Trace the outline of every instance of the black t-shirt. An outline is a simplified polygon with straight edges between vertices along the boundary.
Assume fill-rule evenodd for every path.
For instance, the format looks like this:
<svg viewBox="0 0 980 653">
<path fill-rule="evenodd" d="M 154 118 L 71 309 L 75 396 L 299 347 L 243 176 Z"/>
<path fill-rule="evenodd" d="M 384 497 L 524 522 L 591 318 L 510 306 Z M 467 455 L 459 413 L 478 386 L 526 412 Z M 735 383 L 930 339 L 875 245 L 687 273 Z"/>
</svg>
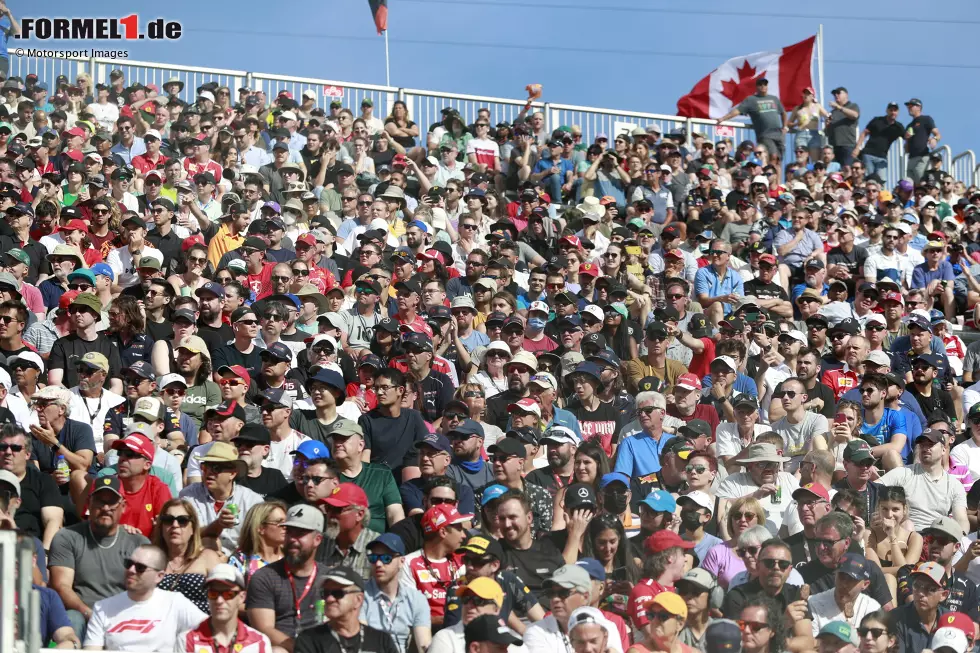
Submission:
<svg viewBox="0 0 980 653">
<path fill-rule="evenodd" d="M 360 625 L 361 632 L 352 638 L 348 638 L 337 635 L 327 623 L 302 631 L 296 639 L 293 653 L 400 653 L 393 639 L 391 634 L 364 625 Z"/>
<path fill-rule="evenodd" d="M 29 347 L 23 346 L 20 348 L 12 350 L 3 348 L 4 347 L 0 346 L 0 354 L 8 359 L 18 354 L 29 351 L 33 351 Z"/>
<path fill-rule="evenodd" d="M 853 490 L 858 492 L 863 508 L 863 514 L 862 516 L 866 523 L 870 523 L 870 516 L 876 513 L 879 494 L 883 487 L 879 484 L 874 482 L 869 482 L 865 490 L 861 491 Z M 837 490 L 852 489 L 846 478 L 842 478 L 841 480 L 833 484 L 833 488 Z"/>
<path fill-rule="evenodd" d="M 120 378 L 122 364 L 119 351 L 105 335 L 99 335 L 92 341 L 83 340 L 73 333 L 56 340 L 50 354 L 48 362 L 48 369 L 64 369 L 63 385 L 68 389 L 78 385 L 79 380 L 76 368 L 78 362 L 87 352 L 97 352 L 105 355 L 109 363 L 109 373 L 106 378 L 106 386 L 111 378 Z"/>
<path fill-rule="evenodd" d="M 538 468 L 527 474 L 525 478 L 526 482 L 532 484 L 542 487 L 547 490 L 553 497 L 557 494 L 559 489 L 568 485 L 571 481 L 571 476 L 561 477 L 555 474 L 550 466 Z"/>
<path fill-rule="evenodd" d="M 730 210 L 736 210 L 738 201 L 742 199 L 750 199 L 748 194 L 738 190 L 732 190 L 727 194 L 725 201 L 726 207 Z M 720 234 L 720 230 L 715 232 Z"/>
<path fill-rule="evenodd" d="M 172 321 L 166 320 L 158 323 L 147 320 L 145 331 L 153 342 L 160 340 L 171 340 L 174 335 Z M 211 352 L 213 357 L 214 352 Z"/>
<path fill-rule="evenodd" d="M 936 126 L 932 118 L 926 115 L 920 115 L 909 123 L 908 128 L 911 132 L 911 136 L 908 140 L 908 155 L 911 157 L 920 157 L 929 155 L 929 149 L 928 142 L 932 131 Z"/>
<path fill-rule="evenodd" d="M 250 371 L 252 378 L 249 388 L 246 394 L 246 401 L 258 405 L 261 403 L 259 395 L 263 393 L 270 388 L 269 384 L 260 374 L 260 368 L 254 371 Z M 283 379 L 281 385 L 277 386 L 277 389 L 281 389 L 292 398 L 294 402 L 304 400 L 307 396 L 302 384 L 299 380 L 290 377 L 288 371 L 287 374 Z"/>
<path fill-rule="evenodd" d="M 220 327 L 214 327 L 206 325 L 199 321 L 197 335 L 203 339 L 207 346 L 210 354 L 234 339 L 234 333 L 232 329 L 229 325 L 222 323 Z"/>
<path fill-rule="evenodd" d="M 606 451 L 610 450 L 612 444 L 617 443 L 622 429 L 625 424 L 623 412 L 617 410 L 610 404 L 600 401 L 598 406 L 594 411 L 590 411 L 580 404 L 574 405 L 569 405 L 568 410 L 578 419 L 583 441 L 598 440 Z"/>
<path fill-rule="evenodd" d="M 932 386 L 930 396 L 925 396 L 920 393 L 915 383 L 908 385 L 906 389 L 918 402 L 924 416 L 928 419 L 932 414 L 937 412 L 944 415 L 955 416 L 955 410 L 953 400 L 950 394 L 945 390 Z"/>
<path fill-rule="evenodd" d="M 744 291 L 746 296 L 753 296 L 762 299 L 780 299 L 786 301 L 790 300 L 782 286 L 774 282 L 764 283 L 759 278 L 754 278 L 744 284 Z"/>
<path fill-rule="evenodd" d="M 250 374 L 257 374 L 261 368 L 261 360 L 260 355 L 263 349 L 257 346 L 253 347 L 251 352 L 244 354 L 237 350 L 234 344 L 223 344 L 215 349 L 209 349 L 212 356 L 212 366 L 214 370 L 219 369 L 224 366 L 229 366 L 240 365 L 246 368 Z"/>
<path fill-rule="evenodd" d="M 897 120 L 890 124 L 885 116 L 879 116 L 872 119 L 865 128 L 869 133 L 869 138 L 861 153 L 880 158 L 886 158 L 891 145 L 895 140 L 902 137 L 906 128 Z"/>
<path fill-rule="evenodd" d="M 182 257 L 182 240 L 172 229 L 165 237 L 155 230 L 149 232 L 146 237 L 151 244 L 164 255 L 163 268 L 165 270 L 170 266 L 172 261 L 179 261 Z"/>
<path fill-rule="evenodd" d="M 394 418 L 383 415 L 379 410 L 375 409 L 361 416 L 358 421 L 364 432 L 364 446 L 371 451 L 371 462 L 385 464 L 393 471 L 396 479 L 401 478 L 402 467 L 416 464 L 417 454 L 413 447 L 428 434 L 424 419 L 419 411 L 411 409 L 402 409 L 400 415 Z"/>
<path fill-rule="evenodd" d="M 280 470 L 267 467 L 263 467 L 259 477 L 252 477 L 248 476 L 236 480 L 239 484 L 250 489 L 264 497 L 279 491 L 288 485 L 292 485 L 286 479 Z"/>
<path fill-rule="evenodd" d="M 405 545 L 406 551 L 413 551 L 421 549 L 424 541 L 421 525 L 422 513 L 417 513 L 395 523 L 387 531 L 400 536 Z"/>
<path fill-rule="evenodd" d="M 306 499 L 299 492 L 296 488 L 295 483 L 291 482 L 279 490 L 271 494 L 268 498 L 281 500 L 290 506 L 306 502 Z"/>
<path fill-rule="evenodd" d="M 535 593 L 540 593 L 545 580 L 551 577 L 552 573 L 559 567 L 564 564 L 561 551 L 548 539 L 534 539 L 529 549 L 523 550 L 514 549 L 506 541 L 500 541 L 504 551 L 504 560 L 502 566 L 515 572 L 518 576 L 526 581 L 528 587 Z"/>
<path fill-rule="evenodd" d="M 58 441 L 72 452 L 77 453 L 84 450 L 90 450 L 96 454 L 96 448 L 91 425 L 68 418 L 58 435 Z M 41 472 L 51 473 L 56 469 L 57 453 L 55 449 L 35 442 L 32 452 L 32 459 L 37 461 Z"/>
<path fill-rule="evenodd" d="M 425 379 L 418 383 L 419 389 L 418 395 L 421 400 L 421 413 L 425 420 L 431 423 L 440 418 L 446 406 L 452 399 L 455 389 L 450 378 L 445 374 L 431 369 Z"/>
<path fill-rule="evenodd" d="M 855 246 L 850 253 L 845 253 L 839 246 L 831 249 L 827 254 L 827 265 L 835 265 L 846 268 L 851 275 L 851 279 L 847 281 L 848 290 L 850 295 L 853 296 L 855 280 L 863 279 L 863 273 L 865 262 L 868 256 L 867 250 L 863 247 Z"/>
<path fill-rule="evenodd" d="M 758 579 L 753 579 L 726 592 L 722 607 L 722 612 L 725 618 L 739 620 L 744 605 L 752 598 L 764 592 Z M 790 604 L 800 599 L 800 586 L 786 584 L 776 596 L 772 597 L 783 611 Z M 806 618 L 810 618 L 809 610 L 808 608 Z M 815 593 L 811 588 L 811 594 Z"/>
<path fill-rule="evenodd" d="M 823 408 L 818 412 L 829 419 L 833 419 L 836 414 L 836 398 L 832 389 L 818 382 L 813 388 L 806 391 L 809 399 L 818 398 L 823 401 Z M 774 392 L 779 392 L 782 386 L 782 382 L 775 387 Z M 841 366 L 832 369 L 837 369 Z"/>
<path fill-rule="evenodd" d="M 41 509 L 47 507 L 62 507 L 62 501 L 58 485 L 52 476 L 38 471 L 35 465 L 28 463 L 24 479 L 20 481 L 21 495 L 21 504 L 15 515 L 15 523 L 17 528 L 34 537 L 40 538 L 43 533 L 43 524 L 41 516 Z"/>
</svg>

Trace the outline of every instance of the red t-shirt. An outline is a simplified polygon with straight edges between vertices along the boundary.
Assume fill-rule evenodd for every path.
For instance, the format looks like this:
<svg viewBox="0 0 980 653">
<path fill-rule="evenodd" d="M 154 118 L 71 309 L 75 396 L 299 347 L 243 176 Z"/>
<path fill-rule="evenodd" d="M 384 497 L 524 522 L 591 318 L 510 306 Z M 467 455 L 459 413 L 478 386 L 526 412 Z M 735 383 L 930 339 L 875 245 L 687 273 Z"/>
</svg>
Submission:
<svg viewBox="0 0 980 653">
<path fill-rule="evenodd" d="M 556 342 L 547 336 L 543 336 L 540 340 L 535 341 L 525 337 L 523 344 L 523 349 L 533 354 L 554 351 L 558 346 Z"/>
<path fill-rule="evenodd" d="M 703 337 L 699 339 L 704 345 L 704 351 L 700 354 L 694 353 L 691 360 L 688 370 L 700 379 L 704 378 L 710 372 L 710 363 L 716 357 L 715 350 L 715 341 L 709 337 Z"/>
<path fill-rule="evenodd" d="M 662 592 L 669 591 L 674 592 L 673 586 L 664 586 L 652 579 L 647 579 L 643 579 L 635 585 L 629 596 L 627 607 L 627 614 L 631 619 L 636 629 L 642 629 L 648 622 L 647 611 L 652 599 Z"/>
<path fill-rule="evenodd" d="M 423 595 L 427 599 L 433 617 L 443 617 L 445 613 L 446 590 L 452 582 L 462 577 L 465 567 L 459 554 L 453 554 L 447 558 L 440 561 L 429 560 L 424 557 L 422 549 L 409 554 L 405 559 L 403 572 Z"/>
<path fill-rule="evenodd" d="M 821 384 L 830 387 L 835 394 L 835 398 L 838 402 L 847 391 L 857 387 L 860 381 L 860 377 L 855 371 L 850 370 L 846 372 L 842 369 L 829 370 L 822 375 Z"/>
<path fill-rule="evenodd" d="M 171 492 L 166 484 L 153 474 L 147 476 L 142 488 L 135 492 L 129 494 L 122 485 L 123 497 L 127 503 L 119 523 L 136 527 L 145 536 L 149 538 L 152 534 L 154 517 L 160 514 L 164 504 L 172 498 Z"/>
<path fill-rule="evenodd" d="M 707 422 L 711 428 L 712 441 L 714 440 L 715 432 L 718 425 L 719 421 L 716 409 L 711 404 L 699 404 L 696 405 L 695 410 L 690 416 L 684 416 L 678 413 L 674 404 L 668 405 L 667 414 L 687 422 L 697 419 Z"/>
</svg>

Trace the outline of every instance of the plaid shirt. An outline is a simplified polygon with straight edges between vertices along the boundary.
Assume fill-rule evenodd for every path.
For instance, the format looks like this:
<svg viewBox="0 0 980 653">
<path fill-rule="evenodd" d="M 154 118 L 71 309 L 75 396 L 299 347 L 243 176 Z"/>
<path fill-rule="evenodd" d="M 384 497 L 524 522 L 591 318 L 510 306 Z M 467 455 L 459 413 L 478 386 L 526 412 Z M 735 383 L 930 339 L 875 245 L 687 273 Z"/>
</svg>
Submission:
<svg viewBox="0 0 980 653">
<path fill-rule="evenodd" d="M 23 340 L 32 347 L 40 354 L 46 354 L 50 353 L 56 340 L 60 337 L 57 331 L 53 320 L 49 319 L 45 319 L 44 321 L 36 322 L 29 327 L 23 334 Z"/>
<path fill-rule="evenodd" d="M 349 566 L 365 579 L 372 578 L 371 566 L 368 562 L 366 548 L 368 544 L 378 538 L 381 534 L 365 526 L 345 555 L 337 548 L 335 540 L 325 538 L 316 552 L 316 561 L 324 563 L 330 566 L 344 565 Z"/>
</svg>

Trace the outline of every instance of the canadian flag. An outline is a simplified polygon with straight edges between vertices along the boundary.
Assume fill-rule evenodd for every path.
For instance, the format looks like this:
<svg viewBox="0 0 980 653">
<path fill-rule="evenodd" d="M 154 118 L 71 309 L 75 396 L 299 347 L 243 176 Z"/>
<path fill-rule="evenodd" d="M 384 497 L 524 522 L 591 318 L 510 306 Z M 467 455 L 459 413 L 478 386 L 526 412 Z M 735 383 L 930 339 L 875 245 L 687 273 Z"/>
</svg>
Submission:
<svg viewBox="0 0 980 653">
<path fill-rule="evenodd" d="M 769 81 L 769 93 L 779 97 L 788 112 L 802 101 L 802 90 L 813 85 L 811 67 L 816 36 L 812 37 L 778 51 L 760 52 L 733 58 L 725 62 L 697 83 L 690 93 L 680 98 L 677 103 L 678 115 L 686 117 L 716 119 L 722 117 L 743 100 L 756 93 L 756 80 L 763 77 Z"/>
</svg>

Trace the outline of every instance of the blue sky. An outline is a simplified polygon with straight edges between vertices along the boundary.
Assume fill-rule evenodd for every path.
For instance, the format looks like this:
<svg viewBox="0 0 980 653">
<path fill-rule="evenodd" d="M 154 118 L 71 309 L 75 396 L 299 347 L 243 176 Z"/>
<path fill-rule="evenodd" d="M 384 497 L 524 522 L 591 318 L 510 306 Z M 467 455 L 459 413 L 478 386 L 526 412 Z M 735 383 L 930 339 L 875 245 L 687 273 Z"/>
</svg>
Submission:
<svg viewBox="0 0 980 653">
<path fill-rule="evenodd" d="M 882 113 L 886 103 L 920 97 L 955 154 L 967 148 L 980 152 L 980 137 L 972 116 L 980 74 L 980 43 L 974 37 L 978 24 L 975 1 L 954 0 L 925 4 L 908 0 L 847 2 L 832 0 L 814 5 L 758 0 L 745 12 L 728 3 L 706 0 L 696 4 L 615 0 L 540 0 L 388 0 L 392 85 L 519 99 L 526 83 L 543 83 L 546 101 L 673 114 L 677 99 L 726 58 L 794 43 L 816 32 L 819 22 L 825 25 L 825 90 L 844 85 L 862 109 L 862 122 Z M 178 42 L 125 42 L 132 59 L 221 67 L 377 84 L 385 82 L 384 39 L 376 35 L 366 0 L 294 0 L 287 4 L 242 0 L 210 3 L 175 0 L 140 12 L 141 22 L 158 16 L 182 22 L 185 36 Z M 75 16 L 124 16 L 134 11 L 132 1 L 103 0 L 75 7 Z M 10 0 L 16 16 L 64 16 L 64 2 Z"/>
</svg>

